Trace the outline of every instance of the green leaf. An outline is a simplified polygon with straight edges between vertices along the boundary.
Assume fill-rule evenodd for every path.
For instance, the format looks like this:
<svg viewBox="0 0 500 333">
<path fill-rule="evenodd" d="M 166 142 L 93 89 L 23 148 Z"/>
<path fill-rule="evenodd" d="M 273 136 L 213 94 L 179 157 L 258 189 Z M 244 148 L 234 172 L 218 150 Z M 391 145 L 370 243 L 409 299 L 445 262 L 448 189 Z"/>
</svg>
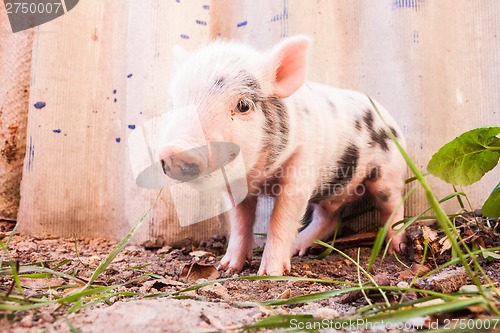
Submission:
<svg viewBox="0 0 500 333">
<path fill-rule="evenodd" d="M 496 252 L 489 251 L 485 249 L 481 248 L 482 252 L 481 253 L 483 257 L 484 258 L 488 260 L 488 262 L 491 262 L 496 260 L 500 260 L 500 254 L 494 253 Z"/>
<path fill-rule="evenodd" d="M 451 184 L 465 186 L 475 183 L 483 177 L 483 175 L 495 167 L 500 157 L 500 138 L 496 136 L 500 133 L 500 127 L 494 127 L 477 128 L 464 133 L 442 147 L 433 156 L 428 164 L 427 169 L 430 173 L 438 177 Z"/>
<path fill-rule="evenodd" d="M 494 189 L 488 198 L 483 205 L 483 206 L 481 210 L 482 215 L 491 218 L 496 218 L 500 217 L 500 182 Z"/>
</svg>

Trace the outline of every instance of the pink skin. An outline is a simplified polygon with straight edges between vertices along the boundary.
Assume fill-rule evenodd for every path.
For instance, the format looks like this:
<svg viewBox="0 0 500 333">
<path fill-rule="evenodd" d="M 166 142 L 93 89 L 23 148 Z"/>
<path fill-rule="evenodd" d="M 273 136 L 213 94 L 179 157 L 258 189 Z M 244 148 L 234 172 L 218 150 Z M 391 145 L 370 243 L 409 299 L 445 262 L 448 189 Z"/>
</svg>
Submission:
<svg viewBox="0 0 500 333">
<path fill-rule="evenodd" d="M 257 203 L 257 196 L 250 195 L 243 201 L 233 209 L 228 212 L 230 216 L 230 234 L 229 241 L 226 253 L 220 262 L 218 269 L 226 270 L 230 274 L 231 274 L 241 271 L 246 262 L 251 262 L 253 250 L 253 227 L 255 219 L 255 214 Z"/>
<path fill-rule="evenodd" d="M 351 190 L 362 183 L 373 196 L 385 222 L 392 225 L 403 218 L 403 207 L 399 208 L 404 181 L 405 163 L 392 142 L 385 142 L 385 149 L 374 146 L 373 140 L 380 139 L 381 122 L 374 117 L 367 120 L 366 111 L 372 108 L 366 96 L 355 92 L 345 91 L 310 82 L 304 85 L 305 79 L 309 39 L 303 36 L 297 36 L 284 40 L 268 52 L 261 53 L 243 46 L 226 43 L 215 44 L 188 66 L 181 67 L 172 85 L 175 108 L 193 104 L 207 140 L 231 142 L 240 146 L 244 160 L 249 187 L 257 183 L 256 190 L 266 180 L 275 179 L 281 190 L 276 196 L 275 205 L 269 221 L 267 239 L 258 275 L 281 275 L 291 272 L 290 258 L 292 254 L 304 255 L 315 239 L 325 239 L 335 231 L 339 217 L 339 210 L 344 204 L 359 198 L 355 196 L 328 197 L 315 205 L 312 223 L 296 237 L 300 219 L 306 210 L 311 194 L 327 175 L 325 169 L 340 158 L 349 146 L 357 147 L 356 173 L 345 190 Z M 265 164 L 268 151 L 261 147 L 269 133 L 264 133 L 263 128 L 269 114 L 265 115 L 259 103 L 252 104 L 255 110 L 244 115 L 234 111 L 241 98 L 248 98 L 248 92 L 235 91 L 221 83 L 215 91 L 207 95 L 202 78 L 226 78 L 241 71 L 249 73 L 257 82 L 261 96 L 278 98 L 286 107 L 288 137 L 286 145 L 272 165 Z M 256 191 L 252 192 L 247 198 L 229 212 L 231 230 L 226 254 L 221 260 L 219 268 L 232 273 L 238 272 L 252 259 L 253 233 L 257 202 Z M 193 122 L 181 114 L 175 125 L 171 123 L 169 133 L 173 138 L 184 137 L 196 143 L 200 140 L 190 137 L 193 131 L 187 129 Z M 188 167 L 198 161 L 208 163 L 199 157 L 185 156 L 178 160 L 168 158 L 172 155 L 168 149 L 162 158 L 177 166 L 182 177 Z M 405 250 L 404 233 L 396 234 L 391 227 L 385 240 L 390 243 L 389 252 Z M 382 173 L 379 178 L 365 181 L 369 171 L 373 166 L 380 167 Z M 382 107 L 378 106 L 384 118 L 392 128 L 397 129 L 397 125 Z M 238 57 L 222 65 L 219 59 L 234 55 L 235 50 L 241 51 Z M 178 58 L 190 58 L 191 54 L 176 48 Z M 290 170 L 308 170 L 305 174 L 296 174 Z M 276 174 L 278 169 L 283 171 L 278 178 Z M 243 82 L 231 82 L 239 87 Z M 391 214 L 396 210 L 393 219 L 389 221 Z M 184 161 L 190 162 L 185 166 L 181 166 Z"/>
<path fill-rule="evenodd" d="M 276 198 L 274 207 L 269 224 L 266 245 L 262 257 L 261 265 L 257 274 L 262 275 L 280 276 L 284 273 L 289 273 L 291 268 L 290 258 L 292 253 L 292 246 L 297 234 L 297 231 L 300 226 L 299 220 L 296 216 L 301 216 L 306 209 L 308 204 L 309 195 L 314 187 L 311 186 L 310 190 L 304 189 L 307 184 L 314 184 L 314 174 L 310 173 L 302 178 L 295 177 L 289 174 L 285 171 L 280 182 L 283 190 Z M 293 164 L 303 162 L 303 157 L 298 154 L 289 162 L 292 166 L 283 170 L 293 170 Z"/>
<path fill-rule="evenodd" d="M 339 213 L 337 212 L 330 214 L 325 208 L 318 204 L 313 204 L 314 210 L 311 223 L 302 231 L 299 234 L 294 243 L 293 249 L 293 253 L 302 256 L 306 255 L 309 248 L 313 243 L 314 240 L 325 240 L 332 235 L 333 235 L 337 226 L 339 217 Z"/>
</svg>

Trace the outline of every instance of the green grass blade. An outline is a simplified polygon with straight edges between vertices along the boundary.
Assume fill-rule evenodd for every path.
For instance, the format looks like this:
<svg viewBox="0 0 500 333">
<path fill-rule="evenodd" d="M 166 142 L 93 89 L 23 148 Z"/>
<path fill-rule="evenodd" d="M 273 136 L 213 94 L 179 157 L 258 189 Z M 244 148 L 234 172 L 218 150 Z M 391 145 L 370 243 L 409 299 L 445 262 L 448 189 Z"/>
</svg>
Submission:
<svg viewBox="0 0 500 333">
<path fill-rule="evenodd" d="M 279 299 L 260 302 L 264 305 L 269 306 L 273 305 L 274 306 L 282 305 L 301 304 L 321 300 L 335 296 L 338 296 L 347 293 L 358 291 L 366 290 L 367 288 L 357 287 L 351 287 L 353 288 L 348 288 L 331 290 L 322 292 L 311 293 L 298 296 L 286 299 Z M 368 288 L 369 289 L 373 288 Z"/>
<path fill-rule="evenodd" d="M 131 238 L 135 233 L 142 225 L 146 218 L 150 213 L 156 205 L 162 191 L 160 190 L 152 206 L 148 210 L 142 217 L 133 229 L 121 240 L 104 260 L 100 264 L 93 273 L 91 277 L 87 283 L 83 288 L 84 290 L 90 287 L 101 274 L 102 274 L 115 258 L 123 249 L 127 244 Z"/>
<path fill-rule="evenodd" d="M 453 312 L 463 310 L 472 305 L 480 305 L 486 303 L 484 297 L 480 296 L 468 298 L 458 298 L 439 304 L 417 307 L 416 306 L 406 309 L 400 309 L 397 311 L 383 313 L 372 316 L 366 319 L 370 322 L 378 322 L 382 321 L 391 323 L 402 322 L 417 317 L 421 317 L 439 313 Z"/>
<path fill-rule="evenodd" d="M 367 268 L 367 271 L 370 272 L 372 267 L 376 260 L 384 244 L 385 240 L 385 236 L 391 226 L 386 222 L 383 227 L 379 230 L 372 249 L 369 261 Z M 416 189 L 415 185 L 406 193 L 400 203 L 398 203 L 398 206 L 393 212 L 388 219 L 392 219 L 394 215 L 400 208 L 408 199 L 412 195 Z M 405 223 L 403 227 L 398 231 L 400 232 L 412 223 Z M 384 253 L 385 256 L 385 250 Z"/>
<path fill-rule="evenodd" d="M 19 305 L 3 303 L 0 303 L 0 311 L 20 311 L 31 310 L 46 306 L 50 304 L 52 304 L 56 301 L 48 301 L 45 303 L 39 303 L 23 305 L 19 304 Z"/>
<path fill-rule="evenodd" d="M 243 326 L 242 329 L 246 331 L 261 329 L 291 328 L 294 323 L 306 323 L 313 322 L 321 320 L 313 317 L 313 315 L 308 314 L 296 315 L 280 314 L 267 317 L 261 320 L 254 324 Z"/>
<path fill-rule="evenodd" d="M 322 245 L 328 248 L 330 248 L 338 253 L 348 260 L 352 262 L 353 264 L 357 266 L 357 267 L 373 284 L 374 285 L 378 287 L 378 285 L 371 275 L 363 268 L 359 265 L 359 263 L 354 260 L 346 254 L 328 244 L 321 241 L 315 240 L 314 243 Z M 382 290 L 379 290 L 386 303 L 389 304 L 389 300 L 387 298 L 385 294 Z"/>
<path fill-rule="evenodd" d="M 99 294 L 103 294 L 111 291 L 123 285 L 119 284 L 117 285 L 93 287 L 92 287 L 85 289 L 76 291 L 76 292 L 64 297 L 57 300 L 59 304 L 60 303 L 62 304 L 69 303 L 73 303 L 85 297 L 91 296 Z"/>
<path fill-rule="evenodd" d="M 284 315 L 282 314 L 270 316 L 254 324 L 242 327 L 244 331 L 255 330 L 283 328 L 289 330 L 300 329 L 300 331 L 316 331 L 335 327 L 342 328 L 349 328 L 357 330 L 363 330 L 374 326 L 374 324 L 380 323 L 382 327 L 390 327 L 386 324 L 403 322 L 416 317 L 423 317 L 438 313 L 454 312 L 466 309 L 468 306 L 485 304 L 484 298 L 480 296 L 461 299 L 456 298 L 441 304 L 422 306 L 414 306 L 410 307 L 407 303 L 404 308 L 401 305 L 394 307 L 395 311 L 387 311 L 383 313 L 367 316 L 351 316 L 347 318 L 333 319 L 324 321 L 311 315 Z M 412 302 L 413 305 L 417 305 L 417 302 Z"/>
<path fill-rule="evenodd" d="M 31 272 L 41 274 L 47 274 L 53 276 L 67 279 L 75 282 L 81 285 L 85 285 L 85 281 L 82 280 L 72 275 L 64 273 L 59 272 L 49 268 L 27 265 L 25 266 L 21 266 L 19 272 L 20 273 L 24 275 Z"/>
</svg>

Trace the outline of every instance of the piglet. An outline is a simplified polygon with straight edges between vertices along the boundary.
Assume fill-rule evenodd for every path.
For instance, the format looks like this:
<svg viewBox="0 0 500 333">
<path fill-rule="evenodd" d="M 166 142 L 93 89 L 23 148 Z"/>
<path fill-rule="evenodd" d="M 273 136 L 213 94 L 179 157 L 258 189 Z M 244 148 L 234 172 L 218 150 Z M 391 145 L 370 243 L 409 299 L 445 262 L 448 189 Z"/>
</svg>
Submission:
<svg viewBox="0 0 500 333">
<path fill-rule="evenodd" d="M 182 113 L 171 121 L 172 132 L 168 141 L 162 143 L 160 158 L 165 173 L 171 178 L 185 181 L 205 176 L 212 171 L 210 150 L 196 150 L 202 143 L 200 132 L 207 142 L 229 142 L 239 146 L 245 165 L 248 194 L 243 201 L 230 211 L 230 235 L 227 251 L 220 263 L 220 268 L 233 272 L 241 271 L 246 261 L 251 261 L 253 246 L 253 230 L 258 196 L 263 194 L 275 196 L 275 204 L 269 221 L 267 239 L 258 275 L 280 275 L 290 272 L 292 254 L 304 255 L 315 239 L 325 239 L 334 233 L 342 207 L 367 195 L 372 195 L 385 223 L 392 225 L 403 218 L 402 196 L 406 167 L 405 161 L 391 138 L 389 130 L 404 147 L 404 139 L 398 125 L 383 107 L 377 104 L 378 113 L 366 95 L 352 91 L 339 89 L 305 80 L 310 40 L 307 36 L 299 35 L 281 41 L 272 49 L 262 52 L 240 43 L 217 40 L 191 53 L 179 47 L 174 48 L 174 73 L 169 87 L 174 110 L 189 107 L 194 111 L 203 130 L 194 132 L 191 120 L 182 117 Z M 404 250 L 406 236 L 391 227 L 386 237 L 390 252 Z M 308 208 L 312 213 L 312 222 L 298 234 L 302 218 Z"/>
</svg>

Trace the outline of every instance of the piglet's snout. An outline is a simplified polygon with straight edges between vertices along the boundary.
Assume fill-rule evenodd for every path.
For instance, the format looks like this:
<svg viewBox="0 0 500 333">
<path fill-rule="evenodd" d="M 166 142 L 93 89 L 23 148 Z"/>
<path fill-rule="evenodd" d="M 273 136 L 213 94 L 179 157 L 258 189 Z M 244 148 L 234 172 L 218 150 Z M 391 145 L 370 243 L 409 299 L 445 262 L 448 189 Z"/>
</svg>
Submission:
<svg viewBox="0 0 500 333">
<path fill-rule="evenodd" d="M 181 181 L 190 181 L 204 175 L 207 168 L 207 157 L 197 149 L 186 149 L 179 146 L 169 146 L 164 148 L 160 155 L 160 159 L 163 171 L 166 175 L 173 179 Z"/>
</svg>

